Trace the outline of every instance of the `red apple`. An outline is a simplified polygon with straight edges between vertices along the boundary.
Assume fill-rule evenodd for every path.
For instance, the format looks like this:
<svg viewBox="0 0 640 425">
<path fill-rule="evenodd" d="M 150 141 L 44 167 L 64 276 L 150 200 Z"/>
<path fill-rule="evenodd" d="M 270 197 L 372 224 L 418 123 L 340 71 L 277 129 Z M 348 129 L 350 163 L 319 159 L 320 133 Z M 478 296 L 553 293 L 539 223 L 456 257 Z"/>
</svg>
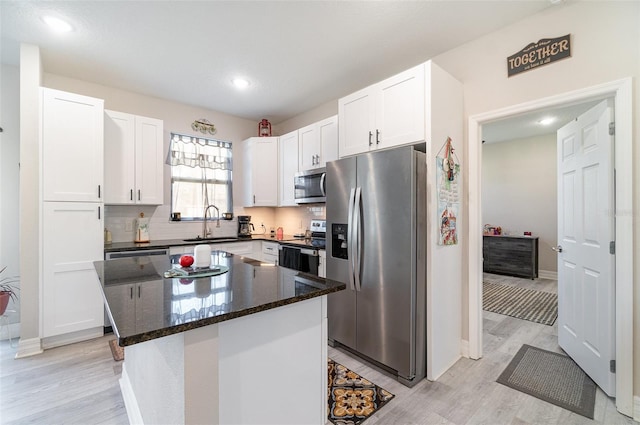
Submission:
<svg viewBox="0 0 640 425">
<path fill-rule="evenodd" d="M 193 279 L 187 278 L 180 278 L 180 280 L 179 280 L 181 284 L 185 284 L 184 285 L 193 283 Z"/>
<path fill-rule="evenodd" d="M 194 260 L 193 256 L 189 255 L 183 255 L 182 257 L 181 255 L 179 262 L 182 267 L 187 267 L 191 266 L 194 262 Z"/>
</svg>

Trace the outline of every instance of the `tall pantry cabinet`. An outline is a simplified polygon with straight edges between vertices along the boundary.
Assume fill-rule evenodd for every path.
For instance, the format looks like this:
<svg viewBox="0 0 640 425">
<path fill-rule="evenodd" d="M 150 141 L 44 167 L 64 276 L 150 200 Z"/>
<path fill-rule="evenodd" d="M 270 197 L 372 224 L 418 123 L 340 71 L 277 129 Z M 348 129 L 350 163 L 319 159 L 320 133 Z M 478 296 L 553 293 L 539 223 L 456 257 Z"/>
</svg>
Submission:
<svg viewBox="0 0 640 425">
<path fill-rule="evenodd" d="M 103 258 L 104 205 L 103 200 L 103 100 L 50 89 L 41 88 L 40 138 L 41 160 L 41 229 L 40 236 L 41 258 L 40 281 L 42 297 L 41 302 L 42 334 L 45 348 L 102 334 L 103 320 L 103 302 L 93 262 Z"/>
</svg>

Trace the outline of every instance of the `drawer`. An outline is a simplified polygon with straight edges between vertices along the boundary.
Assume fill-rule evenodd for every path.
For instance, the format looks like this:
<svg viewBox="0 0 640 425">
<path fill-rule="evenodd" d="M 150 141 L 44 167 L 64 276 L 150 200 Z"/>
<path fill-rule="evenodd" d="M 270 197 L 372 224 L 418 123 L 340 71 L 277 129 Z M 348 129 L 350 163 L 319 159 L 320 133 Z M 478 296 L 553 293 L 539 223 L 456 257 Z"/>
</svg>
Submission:
<svg viewBox="0 0 640 425">
<path fill-rule="evenodd" d="M 513 239 L 497 237 L 491 238 L 485 238 L 485 240 L 488 244 L 488 248 L 493 249 L 501 249 L 517 251 L 531 251 L 532 249 L 533 240 L 528 240 L 519 238 L 517 239 Z"/>
<path fill-rule="evenodd" d="M 278 249 L 279 251 L 279 245 L 278 243 L 270 242 L 262 242 L 262 251 L 263 255 L 274 255 L 277 257 L 279 254 Z"/>
</svg>

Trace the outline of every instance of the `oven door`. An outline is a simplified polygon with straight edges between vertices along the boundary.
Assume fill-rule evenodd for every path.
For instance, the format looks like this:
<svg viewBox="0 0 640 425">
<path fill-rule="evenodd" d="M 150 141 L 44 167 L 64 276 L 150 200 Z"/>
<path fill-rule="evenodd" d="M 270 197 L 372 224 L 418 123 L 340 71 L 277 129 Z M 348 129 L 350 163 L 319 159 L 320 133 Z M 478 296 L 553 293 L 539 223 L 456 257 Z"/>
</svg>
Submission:
<svg viewBox="0 0 640 425">
<path fill-rule="evenodd" d="M 318 169 L 300 172 L 296 173 L 294 177 L 294 194 L 296 203 L 300 204 L 311 203 L 322 203 L 326 202 L 326 196 L 325 183 L 326 173 L 324 168 Z"/>
<path fill-rule="evenodd" d="M 315 275 L 318 276 L 319 258 L 318 250 L 301 248 L 283 245 L 279 245 L 279 265 L 288 268 Z"/>
</svg>

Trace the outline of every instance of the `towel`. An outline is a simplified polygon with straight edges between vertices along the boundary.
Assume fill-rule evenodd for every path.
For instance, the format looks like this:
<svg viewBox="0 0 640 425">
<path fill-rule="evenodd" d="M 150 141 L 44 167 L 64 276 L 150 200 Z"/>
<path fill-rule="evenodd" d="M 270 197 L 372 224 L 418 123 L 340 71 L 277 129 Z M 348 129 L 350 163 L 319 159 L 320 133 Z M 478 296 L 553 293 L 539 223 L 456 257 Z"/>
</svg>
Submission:
<svg viewBox="0 0 640 425">
<path fill-rule="evenodd" d="M 280 258 L 280 263 L 279 265 L 284 267 L 289 268 L 296 270 L 300 270 L 302 253 L 299 249 L 286 247 L 282 247 Z"/>
</svg>

